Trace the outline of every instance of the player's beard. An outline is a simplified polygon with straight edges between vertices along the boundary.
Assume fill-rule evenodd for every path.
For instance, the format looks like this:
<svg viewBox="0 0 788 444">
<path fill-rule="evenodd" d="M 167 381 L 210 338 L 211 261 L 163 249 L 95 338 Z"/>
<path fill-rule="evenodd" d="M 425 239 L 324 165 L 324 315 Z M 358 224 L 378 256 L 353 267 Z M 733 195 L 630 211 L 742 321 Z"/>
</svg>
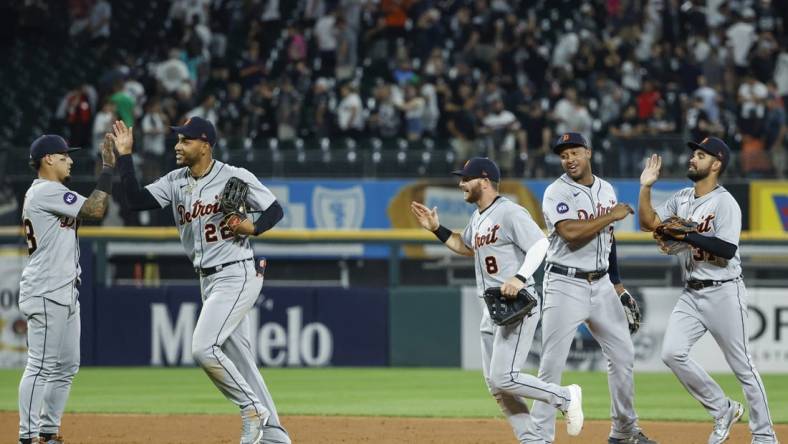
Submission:
<svg viewBox="0 0 788 444">
<path fill-rule="evenodd" d="M 478 202 L 481 197 L 482 191 L 480 186 L 481 185 L 477 184 L 469 187 L 467 191 L 467 196 L 465 196 L 465 201 L 469 203 L 474 203 Z"/>
<path fill-rule="evenodd" d="M 691 181 L 696 182 L 700 181 L 709 176 L 710 170 L 709 168 L 703 170 L 697 168 L 693 169 L 688 169 L 687 176 Z"/>
</svg>

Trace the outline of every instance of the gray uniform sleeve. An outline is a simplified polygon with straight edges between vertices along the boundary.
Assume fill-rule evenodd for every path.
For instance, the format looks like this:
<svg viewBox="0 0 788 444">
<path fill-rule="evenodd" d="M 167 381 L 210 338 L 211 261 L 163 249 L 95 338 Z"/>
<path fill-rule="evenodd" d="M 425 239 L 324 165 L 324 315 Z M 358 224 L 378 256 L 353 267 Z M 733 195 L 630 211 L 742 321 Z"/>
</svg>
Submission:
<svg viewBox="0 0 788 444">
<path fill-rule="evenodd" d="M 577 219 L 577 210 L 574 199 L 571 194 L 571 192 L 568 188 L 559 186 L 553 183 L 545 192 L 543 199 L 543 211 L 548 227 L 554 227 L 558 222 L 569 219 L 573 220 Z"/>
<path fill-rule="evenodd" d="M 145 186 L 145 187 L 157 201 L 162 208 L 163 208 L 171 204 L 173 200 L 173 181 L 172 172 Z"/>
<path fill-rule="evenodd" d="M 660 219 L 662 221 L 663 221 L 672 216 L 677 215 L 678 209 L 678 203 L 683 190 L 675 193 L 671 196 L 664 202 L 656 207 L 655 211 Z"/>
<path fill-rule="evenodd" d="M 461 237 L 466 247 L 473 249 L 473 242 L 472 235 L 473 237 L 472 228 L 472 223 L 469 222 L 466 226 L 461 234 Z"/>
<path fill-rule="evenodd" d="M 47 182 L 40 189 L 36 197 L 36 203 L 41 210 L 54 214 L 73 218 L 77 218 L 80 210 L 87 198 L 70 190 L 62 184 L 55 182 Z"/>
<path fill-rule="evenodd" d="M 249 192 L 247 196 L 247 200 L 252 210 L 256 210 L 265 211 L 276 199 L 272 192 L 264 185 L 260 181 L 257 177 L 245 168 L 238 168 L 236 173 L 238 177 L 248 184 L 249 188 Z"/>
<path fill-rule="evenodd" d="M 742 225 L 742 214 L 739 206 L 730 194 L 725 193 L 718 201 L 716 212 L 713 222 L 715 237 L 734 245 L 739 245 L 740 236 Z"/>
<path fill-rule="evenodd" d="M 504 232 L 509 234 L 511 242 L 516 245 L 524 252 L 528 251 L 536 242 L 547 237 L 536 223 L 526 209 L 519 207 L 514 207 L 507 215 L 504 219 L 504 224 L 506 228 Z"/>
</svg>

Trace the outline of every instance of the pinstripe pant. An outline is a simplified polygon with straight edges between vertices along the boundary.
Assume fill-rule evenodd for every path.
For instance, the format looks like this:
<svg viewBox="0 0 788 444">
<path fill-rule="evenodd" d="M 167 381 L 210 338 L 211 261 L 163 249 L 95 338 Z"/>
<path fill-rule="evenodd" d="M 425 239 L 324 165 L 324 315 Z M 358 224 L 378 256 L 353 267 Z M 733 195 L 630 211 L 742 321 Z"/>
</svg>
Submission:
<svg viewBox="0 0 788 444">
<path fill-rule="evenodd" d="M 704 406 L 715 420 L 723 415 L 728 406 L 728 399 L 722 389 L 689 354 L 693 345 L 708 331 L 718 344 L 727 362 L 741 384 L 745 396 L 750 407 L 750 428 L 755 442 L 776 443 L 776 437 L 771 419 L 765 390 L 760 376 L 754 366 L 749 351 L 746 290 L 742 279 L 695 291 L 686 287 L 671 314 L 663 341 L 662 359 L 672 370 L 689 393 Z"/>
<path fill-rule="evenodd" d="M 245 261 L 227 267 L 217 273 L 200 278 L 200 282 L 203 304 L 193 335 L 192 350 L 195 361 L 200 365 L 217 388 L 232 402 L 240 408 L 262 413 L 267 410 L 271 414 L 264 435 L 264 443 L 290 443 L 289 436 L 280 423 L 274 403 L 256 364 L 256 356 L 251 349 L 249 314 L 260 293 L 263 283 L 263 276 L 257 276 L 253 261 Z"/>
<path fill-rule="evenodd" d="M 81 332 L 80 307 L 76 297 L 70 306 L 58 304 L 44 297 L 30 297 L 19 303 L 20 312 L 27 318 L 28 359 L 19 386 L 19 411 L 20 419 L 19 434 L 20 438 L 34 438 L 40 433 L 59 433 L 62 415 L 70 392 L 73 378 L 79 369 L 80 361 L 80 336 Z"/>
<path fill-rule="evenodd" d="M 498 326 L 493 323 L 485 305 L 481 323 L 481 343 L 483 372 L 488 389 L 495 398 L 511 426 L 518 440 L 524 442 L 530 418 L 527 402 L 524 398 L 539 400 L 564 411 L 568 406 L 569 396 L 568 389 L 557 384 L 546 382 L 530 374 L 519 372 L 525 365 L 539 319 L 540 305 L 535 309 L 537 314 L 518 323 L 506 326 Z M 531 289 L 533 294 L 537 293 Z"/>
</svg>

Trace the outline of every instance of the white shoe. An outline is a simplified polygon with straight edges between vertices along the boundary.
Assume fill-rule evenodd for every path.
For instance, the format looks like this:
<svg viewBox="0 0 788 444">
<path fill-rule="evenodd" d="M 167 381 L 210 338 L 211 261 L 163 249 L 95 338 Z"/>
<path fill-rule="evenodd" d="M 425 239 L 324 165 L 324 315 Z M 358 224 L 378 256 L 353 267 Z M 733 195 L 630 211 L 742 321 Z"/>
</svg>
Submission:
<svg viewBox="0 0 788 444">
<path fill-rule="evenodd" d="M 564 413 L 568 436 L 576 436 L 580 434 L 584 423 L 584 416 L 582 408 L 582 388 L 578 385 L 575 384 L 567 386 L 570 394 L 570 400 L 566 412 Z"/>
<path fill-rule="evenodd" d="M 258 444 L 262 442 L 263 434 L 263 430 L 267 423 L 270 416 L 270 412 L 267 410 L 259 414 L 254 411 L 242 413 L 242 428 L 240 444 Z"/>
</svg>

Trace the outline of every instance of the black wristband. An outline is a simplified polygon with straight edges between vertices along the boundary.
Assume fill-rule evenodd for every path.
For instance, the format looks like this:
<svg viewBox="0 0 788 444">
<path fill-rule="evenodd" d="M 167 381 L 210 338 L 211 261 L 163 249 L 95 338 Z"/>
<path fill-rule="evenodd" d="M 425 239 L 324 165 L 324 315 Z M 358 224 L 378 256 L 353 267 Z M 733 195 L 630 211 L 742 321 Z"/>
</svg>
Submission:
<svg viewBox="0 0 788 444">
<path fill-rule="evenodd" d="M 433 232 L 439 240 L 443 243 L 444 243 L 451 237 L 452 233 L 452 231 L 444 226 L 443 225 L 439 225 L 439 227 L 434 231 Z"/>
<path fill-rule="evenodd" d="M 96 191 L 97 190 L 110 194 L 112 189 L 113 171 L 111 168 L 104 167 L 101 172 L 97 181 L 96 187 Z"/>
<path fill-rule="evenodd" d="M 514 277 L 521 281 L 523 283 L 527 283 L 527 278 L 519 274 L 516 274 Z"/>
</svg>

